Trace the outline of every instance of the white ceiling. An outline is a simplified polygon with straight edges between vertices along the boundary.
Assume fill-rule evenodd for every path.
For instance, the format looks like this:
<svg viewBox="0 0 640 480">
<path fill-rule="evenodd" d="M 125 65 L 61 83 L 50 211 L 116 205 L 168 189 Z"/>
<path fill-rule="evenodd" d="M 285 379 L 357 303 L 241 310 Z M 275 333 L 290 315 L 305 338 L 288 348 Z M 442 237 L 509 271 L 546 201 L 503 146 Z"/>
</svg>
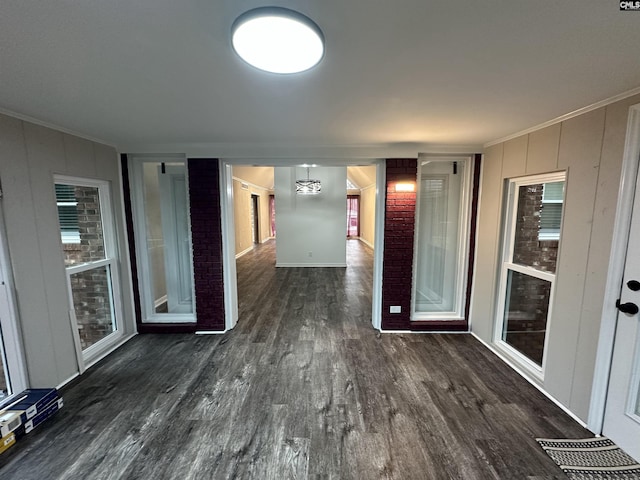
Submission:
<svg viewBox="0 0 640 480">
<path fill-rule="evenodd" d="M 373 0 L 275 1 L 277 5 L 292 8 L 311 17 L 322 29 L 327 41 L 325 58 L 319 66 L 301 75 L 280 76 L 256 71 L 235 57 L 230 47 L 230 25 L 241 12 L 266 3 L 254 0 L 2 0 L 0 7 L 0 108 L 110 143 L 125 151 L 130 148 L 175 150 L 191 144 L 205 151 L 224 144 L 226 152 L 251 144 L 254 151 L 305 148 L 369 146 L 477 146 L 539 124 L 582 107 L 640 86 L 640 65 L 637 48 L 640 43 L 640 12 L 619 12 L 618 1 L 588 0 L 482 1 Z"/>
</svg>

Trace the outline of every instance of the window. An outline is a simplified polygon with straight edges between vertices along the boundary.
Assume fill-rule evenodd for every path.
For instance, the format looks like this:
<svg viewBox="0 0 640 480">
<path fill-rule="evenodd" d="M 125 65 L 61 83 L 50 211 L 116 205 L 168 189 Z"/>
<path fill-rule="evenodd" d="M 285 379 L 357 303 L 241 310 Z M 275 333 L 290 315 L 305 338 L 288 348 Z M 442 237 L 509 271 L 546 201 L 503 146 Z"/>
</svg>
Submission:
<svg viewBox="0 0 640 480">
<path fill-rule="evenodd" d="M 55 188 L 60 232 L 64 256 L 69 294 L 70 312 L 75 326 L 74 333 L 78 360 L 81 372 L 87 362 L 91 361 L 116 343 L 123 334 L 119 324 L 121 317 L 117 250 L 115 240 L 115 232 L 110 200 L 109 182 L 61 176 L 55 176 Z"/>
<path fill-rule="evenodd" d="M 541 207 L 540 212 L 540 226 L 538 236 L 539 240 L 559 240 L 561 223 L 564 191 L 564 182 L 551 182 L 543 184 L 543 190 Z"/>
<path fill-rule="evenodd" d="M 163 160 L 149 157 L 131 157 L 130 162 L 133 175 L 133 190 L 137 233 L 141 241 L 136 243 L 142 312 L 142 321 L 148 323 L 195 323 L 195 297 L 193 293 L 193 277 L 191 236 L 188 195 L 188 177 L 185 159 L 168 157 Z"/>
<path fill-rule="evenodd" d="M 469 219 L 471 198 L 472 161 L 469 157 L 450 157 L 438 158 L 426 157 L 420 160 L 416 221 L 416 232 L 412 312 L 412 320 L 461 320 L 465 318 L 464 304 L 467 281 Z"/>
<path fill-rule="evenodd" d="M 505 208 L 505 234 L 502 246 L 502 258 L 496 334 L 494 340 L 499 348 L 535 375 L 542 378 L 548 327 L 555 282 L 557 257 L 561 231 L 565 173 L 559 173 L 511 180 L 508 186 L 508 195 Z"/>
<path fill-rule="evenodd" d="M 347 195 L 347 237 L 359 237 L 359 195 Z"/>
<path fill-rule="evenodd" d="M 75 187 L 71 185 L 57 184 L 55 186 L 56 201 L 58 212 L 58 216 L 60 227 L 61 240 L 63 244 L 80 244 L 80 238 L 78 222 L 77 202 L 75 196 Z"/>
</svg>

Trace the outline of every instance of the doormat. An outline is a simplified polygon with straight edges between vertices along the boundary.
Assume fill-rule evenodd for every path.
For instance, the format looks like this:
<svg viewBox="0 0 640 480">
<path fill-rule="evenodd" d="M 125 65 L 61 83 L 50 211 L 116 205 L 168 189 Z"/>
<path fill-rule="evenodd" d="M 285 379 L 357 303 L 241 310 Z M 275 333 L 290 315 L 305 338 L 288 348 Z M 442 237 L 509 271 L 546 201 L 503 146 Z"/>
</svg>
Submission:
<svg viewBox="0 0 640 480">
<path fill-rule="evenodd" d="M 602 437 L 586 439 L 536 439 L 539 444 L 571 480 L 640 480 L 640 464 L 622 450 L 609 439 Z"/>
</svg>

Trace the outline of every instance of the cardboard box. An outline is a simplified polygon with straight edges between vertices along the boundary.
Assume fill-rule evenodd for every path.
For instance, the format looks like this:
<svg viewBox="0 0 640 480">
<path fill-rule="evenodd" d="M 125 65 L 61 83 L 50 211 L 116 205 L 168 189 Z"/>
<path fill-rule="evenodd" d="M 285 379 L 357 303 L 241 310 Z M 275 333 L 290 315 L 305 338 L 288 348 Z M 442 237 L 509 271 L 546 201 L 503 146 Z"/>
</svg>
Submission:
<svg viewBox="0 0 640 480">
<path fill-rule="evenodd" d="M 26 422 L 15 430 L 16 436 L 18 439 L 29 433 L 56 413 L 63 405 L 63 397 L 59 397 L 41 410 L 36 416 Z"/>
<path fill-rule="evenodd" d="M 19 427 L 22 425 L 24 416 L 25 416 L 23 411 L 0 411 L 0 437 L 4 438 L 8 436 Z"/>
<path fill-rule="evenodd" d="M 45 389 L 27 389 L 15 397 L 10 401 L 6 401 L 0 405 L 0 413 L 7 411 L 24 411 L 23 423 L 34 417 L 54 400 L 58 398 L 58 391 L 54 388 L 47 388 Z"/>
<path fill-rule="evenodd" d="M 0 439 L 0 453 L 2 453 L 15 444 L 16 440 L 16 437 L 14 433 L 10 433 L 9 435 L 5 436 Z"/>
</svg>

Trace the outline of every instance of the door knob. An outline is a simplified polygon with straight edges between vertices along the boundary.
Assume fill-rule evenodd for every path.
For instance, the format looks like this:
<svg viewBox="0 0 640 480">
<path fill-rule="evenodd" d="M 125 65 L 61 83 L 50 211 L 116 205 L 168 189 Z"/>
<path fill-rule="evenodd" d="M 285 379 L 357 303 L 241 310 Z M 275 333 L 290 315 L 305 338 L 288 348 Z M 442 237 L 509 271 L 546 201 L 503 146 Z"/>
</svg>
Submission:
<svg viewBox="0 0 640 480">
<path fill-rule="evenodd" d="M 633 291 L 640 291 L 640 282 L 636 280 L 631 280 L 627 282 L 627 284 L 628 288 Z"/>
<path fill-rule="evenodd" d="M 617 300 L 616 301 L 616 307 L 622 312 L 630 315 L 634 315 L 638 313 L 640 310 L 638 306 L 636 304 L 629 302 L 621 304 L 619 299 Z"/>
</svg>

